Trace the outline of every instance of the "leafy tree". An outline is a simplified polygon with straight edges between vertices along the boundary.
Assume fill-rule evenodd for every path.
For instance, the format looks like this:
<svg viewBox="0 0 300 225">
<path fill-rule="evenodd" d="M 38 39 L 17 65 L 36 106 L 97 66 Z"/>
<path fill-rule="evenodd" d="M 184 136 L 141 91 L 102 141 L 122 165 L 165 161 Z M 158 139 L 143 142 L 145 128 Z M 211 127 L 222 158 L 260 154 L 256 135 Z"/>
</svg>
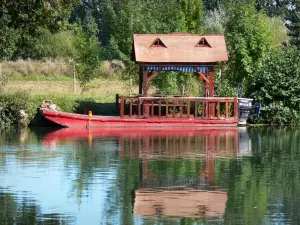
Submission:
<svg viewBox="0 0 300 225">
<path fill-rule="evenodd" d="M 69 0 L 65 1 L 55 0 L 42 0 L 38 1 L 34 0 L 18 0 L 16 1 L 2 1 L 0 5 L 0 16 L 1 32 L 0 39 L 1 47 L 0 51 L 1 58 L 5 59 L 13 57 L 16 58 L 21 57 L 26 58 L 34 55 L 33 46 L 35 45 L 36 39 L 40 35 L 38 27 L 49 29 L 52 33 L 58 31 L 67 21 L 72 7 L 78 0 Z"/>
<path fill-rule="evenodd" d="M 221 9 L 216 9 L 209 11 L 206 12 L 204 20 L 205 32 L 209 34 L 224 34 L 225 32 L 226 14 L 226 12 L 224 8 L 219 8 Z"/>
<path fill-rule="evenodd" d="M 202 33 L 203 31 L 203 25 L 204 15 L 203 4 L 202 0 L 181 0 L 180 3 L 181 16 L 182 18 L 181 24 L 183 25 L 182 30 L 183 32 L 196 33 Z"/>
<path fill-rule="evenodd" d="M 17 43 L 19 39 L 20 35 L 20 31 L 18 29 L 10 28 L 7 25 L 8 21 L 7 20 L 3 18 L 4 19 L 0 19 L 0 28 L 1 26 L 0 33 L 0 60 L 5 60 L 11 58 L 16 50 L 17 50 Z"/>
<path fill-rule="evenodd" d="M 289 36 L 291 36 L 291 44 L 295 45 L 299 50 L 300 48 L 300 1 L 298 0 L 294 0 L 293 3 L 292 7 L 290 9 L 287 14 L 287 17 L 288 21 L 287 26 L 289 30 Z"/>
<path fill-rule="evenodd" d="M 203 0 L 203 3 L 205 11 L 212 11 L 217 10 L 221 7 L 222 1 L 223 0 Z"/>
<path fill-rule="evenodd" d="M 77 77 L 79 81 L 81 86 L 83 86 L 94 78 L 95 78 L 97 69 L 99 67 L 100 63 L 103 59 L 103 52 L 101 48 L 100 49 L 100 44 L 97 37 L 97 25 L 92 17 L 88 17 L 86 21 L 82 23 L 86 26 L 77 26 L 75 29 L 75 36 L 74 41 L 75 53 L 72 57 L 75 63 L 76 72 L 79 73 Z"/>
<path fill-rule="evenodd" d="M 67 30 L 59 32 L 60 33 L 53 34 L 47 29 L 41 29 L 40 32 L 41 34 L 36 43 L 34 48 L 34 52 L 35 58 L 49 58 L 47 57 L 54 58 L 60 57 L 65 58 L 71 58 L 76 55 L 76 50 L 74 45 L 75 37 L 74 32 L 71 30 Z"/>
<path fill-rule="evenodd" d="M 265 14 L 261 12 L 257 12 L 252 3 L 238 3 L 228 8 L 228 12 L 226 26 L 225 25 L 226 30 L 225 34 L 229 53 L 229 65 L 231 77 L 234 82 L 240 82 L 253 76 L 257 70 L 261 68 L 263 64 L 263 59 L 268 55 L 272 40 L 271 34 L 268 28 L 268 22 Z"/>
<path fill-rule="evenodd" d="M 300 79 L 300 57 L 298 52 L 295 47 L 292 46 L 282 47 L 277 51 L 274 50 L 266 59 L 261 70 L 257 73 L 248 89 L 248 94 L 256 100 L 254 101 L 262 102 L 266 113 L 262 114 L 264 121 L 275 123 L 295 123 L 300 121 Z"/>
<path fill-rule="evenodd" d="M 275 48 L 276 48 L 281 45 L 289 42 L 288 30 L 284 23 L 283 19 L 280 17 L 275 16 L 273 17 L 267 17 L 269 29 L 271 33 L 272 43 L 272 47 Z"/>
<path fill-rule="evenodd" d="M 256 9 L 265 11 L 267 15 L 272 17 L 275 16 L 285 16 L 287 10 L 291 3 L 291 0 L 256 0 L 255 5 Z"/>
</svg>

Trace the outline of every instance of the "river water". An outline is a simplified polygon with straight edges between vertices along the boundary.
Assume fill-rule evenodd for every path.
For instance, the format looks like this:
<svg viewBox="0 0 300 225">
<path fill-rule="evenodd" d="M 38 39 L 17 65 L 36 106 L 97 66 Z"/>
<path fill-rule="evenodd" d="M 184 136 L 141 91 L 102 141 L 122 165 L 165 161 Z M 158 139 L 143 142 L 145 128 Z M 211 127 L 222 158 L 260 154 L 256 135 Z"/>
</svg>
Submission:
<svg viewBox="0 0 300 225">
<path fill-rule="evenodd" d="M 188 130 L 175 129 L 171 130 L 95 129 L 30 129 L 1 131 L 0 136 L 0 224 L 90 224 L 253 224 L 300 224 L 300 129 L 266 127 L 257 129 L 235 128 Z"/>
</svg>

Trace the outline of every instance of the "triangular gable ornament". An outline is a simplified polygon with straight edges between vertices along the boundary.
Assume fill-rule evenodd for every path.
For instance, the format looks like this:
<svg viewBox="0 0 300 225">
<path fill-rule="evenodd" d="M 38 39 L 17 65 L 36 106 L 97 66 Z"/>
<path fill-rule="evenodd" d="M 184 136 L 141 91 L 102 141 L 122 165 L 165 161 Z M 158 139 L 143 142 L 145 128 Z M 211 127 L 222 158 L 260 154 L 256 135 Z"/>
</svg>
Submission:
<svg viewBox="0 0 300 225">
<path fill-rule="evenodd" d="M 153 43 L 152 43 L 150 47 L 162 47 L 166 48 L 166 45 L 160 40 L 162 39 L 156 38 Z"/>
<path fill-rule="evenodd" d="M 206 39 L 207 38 L 202 37 L 204 38 L 200 38 L 202 39 L 196 44 L 196 47 L 207 47 L 211 48 L 211 46 Z"/>
</svg>

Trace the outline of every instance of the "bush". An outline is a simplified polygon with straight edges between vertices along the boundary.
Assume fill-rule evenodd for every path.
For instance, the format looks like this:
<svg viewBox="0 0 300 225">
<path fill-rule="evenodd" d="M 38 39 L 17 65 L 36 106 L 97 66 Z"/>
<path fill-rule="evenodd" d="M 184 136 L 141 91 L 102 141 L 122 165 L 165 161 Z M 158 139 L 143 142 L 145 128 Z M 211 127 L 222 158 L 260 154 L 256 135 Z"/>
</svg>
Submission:
<svg viewBox="0 0 300 225">
<path fill-rule="evenodd" d="M 251 124 L 261 124 L 282 125 L 295 125 L 299 124 L 300 118 L 300 113 L 297 111 L 288 107 L 284 106 L 282 102 L 274 102 L 272 103 L 262 107 L 261 112 L 261 117 L 257 118 L 257 116 L 251 116 L 247 121 Z"/>
<path fill-rule="evenodd" d="M 282 47 L 277 51 L 274 51 L 265 61 L 263 67 L 251 81 L 251 85 L 248 90 L 249 95 L 257 102 L 261 102 L 265 108 L 262 112 L 262 118 L 266 123 L 279 124 L 285 124 L 300 123 L 300 116 L 299 118 L 300 111 L 300 59 L 299 52 L 293 47 L 288 46 Z"/>
<path fill-rule="evenodd" d="M 35 113 L 34 113 L 32 109 L 29 109 L 30 105 L 28 100 L 29 96 L 27 94 L 23 93 L 16 93 L 12 94 L 0 94 L 0 126 L 21 125 L 28 125 L 30 120 L 32 119 Z M 26 112 L 26 117 L 25 115 Z"/>
<path fill-rule="evenodd" d="M 96 101 L 92 99 L 87 99 L 83 97 L 63 95 L 29 95 L 22 92 L 12 94 L 8 94 L 4 93 L 0 94 L 0 127 L 16 125 L 27 126 L 34 118 L 37 114 L 37 111 L 44 99 L 49 99 L 59 107 L 62 111 L 67 112 L 76 112 L 79 110 L 83 110 L 79 107 L 83 102 L 87 102 L 92 103 Z M 25 113 L 27 115 L 24 117 Z"/>
</svg>

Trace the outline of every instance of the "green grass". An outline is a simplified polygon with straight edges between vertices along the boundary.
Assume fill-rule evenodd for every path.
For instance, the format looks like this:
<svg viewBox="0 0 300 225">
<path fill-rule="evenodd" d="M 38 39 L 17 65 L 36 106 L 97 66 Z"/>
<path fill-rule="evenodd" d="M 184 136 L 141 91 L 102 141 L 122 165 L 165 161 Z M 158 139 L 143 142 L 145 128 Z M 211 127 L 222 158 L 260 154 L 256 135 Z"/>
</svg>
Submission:
<svg viewBox="0 0 300 225">
<path fill-rule="evenodd" d="M 72 81 L 72 77 L 64 75 L 47 76 L 39 74 L 32 74 L 25 76 L 21 74 L 16 74 L 14 75 L 9 77 L 8 80 L 11 81 Z"/>
<path fill-rule="evenodd" d="M 118 115 L 119 113 L 116 108 L 115 101 L 116 94 L 128 96 L 129 94 L 129 84 L 130 83 L 115 79 L 96 79 L 89 83 L 83 91 L 77 83 L 76 87 L 76 91 L 73 90 L 73 81 L 53 80 L 44 80 L 41 78 L 35 81 L 31 80 L 9 80 L 4 89 L 4 94 L 9 95 L 17 95 L 20 93 L 25 93 L 28 99 L 27 111 L 33 115 L 44 100 L 50 100 L 60 108 L 63 112 L 70 112 L 83 113 L 85 109 L 92 111 L 94 115 Z M 138 91 L 138 87 L 136 84 L 133 88 L 133 91 L 136 95 Z M 30 118 L 34 118 L 31 115 Z"/>
</svg>

